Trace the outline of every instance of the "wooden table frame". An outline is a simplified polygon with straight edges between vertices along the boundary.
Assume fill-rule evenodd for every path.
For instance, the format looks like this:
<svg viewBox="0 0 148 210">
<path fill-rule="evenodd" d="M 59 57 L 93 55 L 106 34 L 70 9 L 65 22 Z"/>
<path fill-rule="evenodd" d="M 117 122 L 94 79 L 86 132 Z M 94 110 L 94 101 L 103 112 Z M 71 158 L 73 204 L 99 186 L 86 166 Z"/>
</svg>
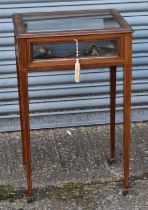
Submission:
<svg viewBox="0 0 148 210">
<path fill-rule="evenodd" d="M 27 181 L 27 187 L 28 201 L 31 201 L 32 195 L 32 181 L 31 158 L 30 135 L 29 112 L 28 84 L 28 73 L 30 70 L 32 71 L 56 69 L 65 69 L 74 68 L 75 59 L 64 59 L 61 61 L 56 60 L 41 61 L 33 62 L 31 54 L 31 47 L 33 42 L 43 42 L 48 43 L 62 41 L 67 41 L 75 39 L 80 40 L 93 40 L 97 39 L 101 40 L 112 39 L 119 39 L 120 46 L 119 47 L 119 55 L 112 57 L 97 57 L 86 59 L 80 59 L 81 66 L 82 68 L 99 67 L 110 67 L 110 156 L 113 161 L 115 157 L 115 117 L 116 95 L 116 66 L 124 66 L 124 95 L 123 132 L 123 145 L 124 167 L 124 187 L 123 194 L 127 194 L 129 185 L 129 164 L 130 142 L 130 120 L 131 98 L 131 91 L 132 69 L 132 30 L 126 22 L 119 14 L 116 10 L 109 10 L 118 21 L 122 27 L 119 29 L 112 29 L 96 30 L 74 31 L 71 36 L 71 32 L 62 32 L 57 35 L 57 32 L 47 33 L 48 32 L 29 33 L 25 32 L 25 28 L 22 22 L 22 14 L 17 14 L 13 16 L 13 20 L 15 28 L 16 55 L 18 88 L 19 98 L 20 113 L 22 141 L 23 161 L 26 167 Z M 82 11 L 75 11 L 71 12 L 63 12 L 68 14 L 75 13 L 81 13 Z M 92 12 L 99 12 L 97 9 Z M 33 16 L 33 13 L 27 15 Z M 40 13 L 39 15 L 46 14 L 44 13 Z M 107 10 L 100 10 L 105 12 Z M 60 14 L 58 13 L 51 13 L 54 14 Z"/>
</svg>

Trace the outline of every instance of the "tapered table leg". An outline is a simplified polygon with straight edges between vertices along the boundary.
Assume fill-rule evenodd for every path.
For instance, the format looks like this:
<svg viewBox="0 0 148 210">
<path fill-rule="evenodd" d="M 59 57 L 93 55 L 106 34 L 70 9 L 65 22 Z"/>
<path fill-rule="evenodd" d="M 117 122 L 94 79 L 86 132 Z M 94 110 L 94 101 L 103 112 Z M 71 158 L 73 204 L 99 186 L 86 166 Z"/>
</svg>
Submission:
<svg viewBox="0 0 148 210">
<path fill-rule="evenodd" d="M 21 117 L 22 123 L 22 131 L 23 135 L 22 136 L 24 144 L 25 156 L 26 169 L 27 181 L 27 190 L 28 198 L 29 202 L 32 196 L 32 178 L 31 161 L 31 154 L 30 137 L 30 133 L 29 116 L 29 107 L 28 90 L 28 75 L 27 71 L 24 71 L 24 70 L 20 72 L 20 81 L 21 100 L 20 98 L 21 103 L 22 119 Z"/>
<path fill-rule="evenodd" d="M 129 62 L 124 65 L 124 114 L 123 119 L 124 117 L 123 128 L 123 145 L 124 163 L 124 187 L 123 194 L 127 194 L 128 193 L 129 181 L 129 166 L 130 148 L 130 121 L 131 103 L 131 88 L 132 70 L 132 64 Z"/>
<path fill-rule="evenodd" d="M 112 66 L 111 68 L 110 66 L 110 161 L 113 162 L 115 157 L 115 115 L 116 99 L 116 66 Z"/>
<path fill-rule="evenodd" d="M 20 116 L 21 130 L 21 135 L 22 145 L 23 159 L 23 163 L 25 166 L 25 150 L 23 134 L 25 132 L 23 132 L 22 117 L 22 109 L 21 98 L 21 94 L 20 85 L 21 87 L 20 81 L 21 83 L 19 72 L 19 68 L 17 60 L 16 61 L 17 75 L 17 80 L 18 88 L 18 92 L 19 104 Z"/>
</svg>

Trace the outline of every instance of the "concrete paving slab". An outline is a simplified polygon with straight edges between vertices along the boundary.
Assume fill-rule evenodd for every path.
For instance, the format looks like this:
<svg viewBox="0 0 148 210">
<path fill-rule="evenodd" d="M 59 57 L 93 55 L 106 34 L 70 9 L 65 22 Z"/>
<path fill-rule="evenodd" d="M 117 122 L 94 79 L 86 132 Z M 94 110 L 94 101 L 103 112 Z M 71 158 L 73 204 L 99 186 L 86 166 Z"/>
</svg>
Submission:
<svg viewBox="0 0 148 210">
<path fill-rule="evenodd" d="M 22 164 L 20 132 L 0 133 L 0 186 L 7 189 L 12 187 L 17 193 L 14 197 L 11 190 L 7 190 L 11 195 L 4 199 L 4 195 L 0 197 L 0 209 L 41 209 L 49 209 L 53 210 L 68 209 L 99 209 L 110 209 L 112 210 L 125 209 L 129 210 L 136 209 L 142 210 L 148 208 L 148 191 L 147 193 L 148 184 L 148 122 L 132 123 L 131 136 L 131 157 L 130 170 L 131 184 L 130 193 L 127 197 L 122 196 L 123 161 L 122 160 L 122 136 L 123 130 L 121 125 L 116 125 L 116 162 L 110 166 L 107 156 L 109 153 L 109 125 L 99 126 L 95 126 L 55 129 L 40 130 L 31 132 L 32 152 L 33 184 L 36 200 L 31 204 L 27 204 L 25 194 L 24 188 L 26 188 L 26 180 L 24 168 Z M 68 194 L 65 188 L 65 183 L 72 183 L 72 187 L 68 188 Z M 24 193 L 19 197 L 19 189 Z"/>
</svg>

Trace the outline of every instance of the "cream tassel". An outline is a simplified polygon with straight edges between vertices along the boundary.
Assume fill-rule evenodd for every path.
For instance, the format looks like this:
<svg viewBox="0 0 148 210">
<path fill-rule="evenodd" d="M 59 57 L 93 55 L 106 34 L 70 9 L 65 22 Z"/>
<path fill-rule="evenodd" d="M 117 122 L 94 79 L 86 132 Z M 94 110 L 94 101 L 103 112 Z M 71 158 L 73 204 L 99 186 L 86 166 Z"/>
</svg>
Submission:
<svg viewBox="0 0 148 210">
<path fill-rule="evenodd" d="M 79 83 L 80 81 L 80 68 L 79 55 L 78 44 L 78 40 L 76 39 L 73 40 L 76 41 L 76 57 L 75 70 L 75 82 Z"/>
<path fill-rule="evenodd" d="M 75 69 L 75 82 L 79 83 L 80 81 L 80 65 L 79 58 L 76 58 Z"/>
</svg>

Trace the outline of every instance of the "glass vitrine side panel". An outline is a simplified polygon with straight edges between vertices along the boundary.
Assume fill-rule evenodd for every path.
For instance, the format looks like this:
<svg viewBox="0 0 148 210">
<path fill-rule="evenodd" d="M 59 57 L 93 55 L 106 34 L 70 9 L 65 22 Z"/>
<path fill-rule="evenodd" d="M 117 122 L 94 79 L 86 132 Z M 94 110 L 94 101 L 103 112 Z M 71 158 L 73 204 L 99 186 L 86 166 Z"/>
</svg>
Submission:
<svg viewBox="0 0 148 210">
<path fill-rule="evenodd" d="M 72 43 L 56 43 L 52 44 L 44 43 L 33 43 L 33 60 L 56 59 L 61 58 L 68 58 L 75 57 L 76 55 L 76 46 L 75 42 Z M 118 40 L 107 40 L 103 41 L 98 40 L 98 41 L 83 42 L 79 42 L 79 57 L 82 58 L 102 56 L 117 56 L 118 54 Z"/>
<path fill-rule="evenodd" d="M 120 28 L 120 26 L 113 16 L 108 12 L 108 13 L 103 14 L 105 13 L 85 14 L 78 14 L 52 15 L 32 16 L 23 16 L 23 20 L 26 30 L 26 32 L 40 32 L 49 31 L 47 32 L 58 31 L 76 30 L 95 29 L 99 29 L 116 28 Z"/>
</svg>

